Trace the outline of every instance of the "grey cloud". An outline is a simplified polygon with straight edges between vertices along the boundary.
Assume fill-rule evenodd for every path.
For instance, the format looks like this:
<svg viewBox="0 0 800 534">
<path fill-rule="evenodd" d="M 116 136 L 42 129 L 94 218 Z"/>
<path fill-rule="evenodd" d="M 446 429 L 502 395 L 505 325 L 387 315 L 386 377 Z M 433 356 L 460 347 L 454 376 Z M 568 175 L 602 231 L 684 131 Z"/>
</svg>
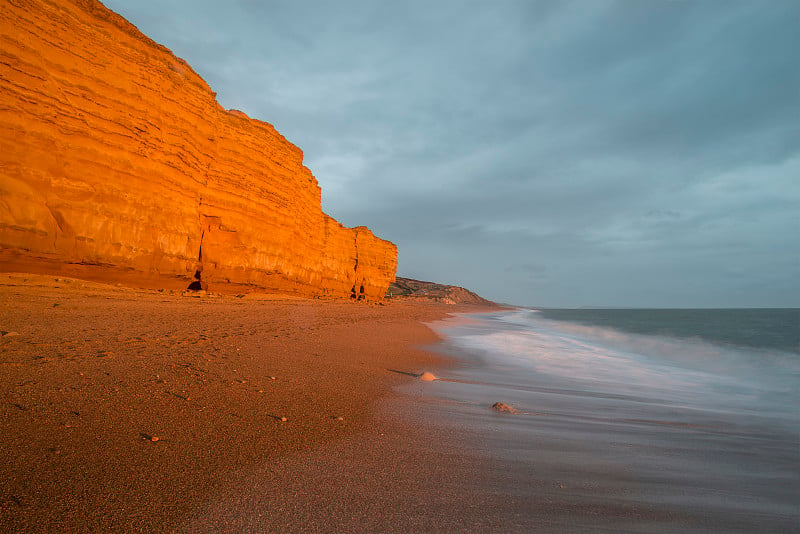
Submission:
<svg viewBox="0 0 800 534">
<path fill-rule="evenodd" d="M 714 306 L 798 304 L 800 200 L 800 70 L 796 66 L 800 6 L 792 0 L 763 2 L 583 1 L 293 2 L 242 0 L 223 3 L 207 0 L 163 2 L 110 0 L 106 2 L 185 59 L 211 84 L 221 103 L 267 121 L 305 151 L 306 162 L 322 185 L 324 209 L 347 225 L 366 224 L 400 246 L 400 274 L 467 286 L 492 299 L 539 305 L 649 305 Z"/>
</svg>

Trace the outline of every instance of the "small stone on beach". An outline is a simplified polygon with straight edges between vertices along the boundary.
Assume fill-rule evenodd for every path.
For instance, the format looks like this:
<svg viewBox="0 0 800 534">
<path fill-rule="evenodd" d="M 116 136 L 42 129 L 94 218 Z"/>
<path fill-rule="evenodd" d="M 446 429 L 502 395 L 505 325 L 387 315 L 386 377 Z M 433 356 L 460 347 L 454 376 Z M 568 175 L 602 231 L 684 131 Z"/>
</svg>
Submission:
<svg viewBox="0 0 800 534">
<path fill-rule="evenodd" d="M 519 413 L 518 410 L 513 407 L 502 402 L 497 402 L 491 406 L 493 409 L 499 412 L 502 412 L 514 414 Z"/>
<path fill-rule="evenodd" d="M 433 381 L 438 380 L 436 376 L 429 372 L 423 372 L 420 376 L 419 374 L 419 379 L 423 381 Z"/>
<path fill-rule="evenodd" d="M 281 417 L 280 420 L 282 422 L 286 422 L 289 420 L 285 417 Z"/>
</svg>

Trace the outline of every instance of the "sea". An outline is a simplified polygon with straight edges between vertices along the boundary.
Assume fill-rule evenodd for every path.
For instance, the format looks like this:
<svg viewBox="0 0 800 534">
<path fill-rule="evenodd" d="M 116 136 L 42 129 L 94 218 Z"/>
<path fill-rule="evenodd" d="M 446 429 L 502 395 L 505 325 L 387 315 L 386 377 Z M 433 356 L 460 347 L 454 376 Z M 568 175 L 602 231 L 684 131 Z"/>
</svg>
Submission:
<svg viewBox="0 0 800 534">
<path fill-rule="evenodd" d="M 430 325 L 444 340 L 435 348 L 454 357 L 459 364 L 440 371 L 440 378 L 424 392 L 442 401 L 445 421 L 472 436 L 473 446 L 493 468 L 496 486 L 524 504 L 515 531 L 535 527 L 538 532 L 800 532 L 800 309 L 550 309 L 512 308 L 477 314 L 458 314 Z M 496 401 L 511 407 L 514 413 L 493 410 Z"/>
</svg>

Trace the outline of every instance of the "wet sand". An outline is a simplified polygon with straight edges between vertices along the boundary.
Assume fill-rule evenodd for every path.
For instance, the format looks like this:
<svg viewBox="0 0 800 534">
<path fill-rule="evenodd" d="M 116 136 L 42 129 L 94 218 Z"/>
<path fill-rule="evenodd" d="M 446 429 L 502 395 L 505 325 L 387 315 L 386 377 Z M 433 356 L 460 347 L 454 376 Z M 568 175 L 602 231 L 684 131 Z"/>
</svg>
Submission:
<svg viewBox="0 0 800 534">
<path fill-rule="evenodd" d="M 0 274 L 0 445 L 0 530 L 5 532 L 144 531 L 257 531 L 265 528 L 330 531 L 348 527 L 408 532 L 409 525 L 462 526 L 464 518 L 450 508 L 455 498 L 468 498 L 480 484 L 481 466 L 458 449 L 456 441 L 429 428 L 393 388 L 415 382 L 414 373 L 449 365 L 446 359 L 413 347 L 433 342 L 436 336 L 420 322 L 440 318 L 455 308 L 450 306 L 393 303 L 384 305 L 299 299 L 203 296 L 123 288 L 55 277 Z"/>
<path fill-rule="evenodd" d="M 662 388 L 622 373 L 618 382 L 597 378 L 594 372 L 605 364 L 584 362 L 591 380 L 570 374 L 545 373 L 477 348 L 469 349 L 469 337 L 481 331 L 481 325 L 467 327 L 469 320 L 459 317 L 436 323 L 433 329 L 449 337 L 435 348 L 458 355 L 461 367 L 448 369 L 426 394 L 429 398 L 419 403 L 432 413 L 430 419 L 467 438 L 463 449 L 484 457 L 501 492 L 514 495 L 524 514 L 522 525 L 535 532 L 730 533 L 791 533 L 800 525 L 800 445 L 796 404 L 784 393 L 778 406 L 770 403 L 778 397 L 766 395 L 769 401 L 759 401 L 763 385 L 733 388 L 730 380 L 719 379 L 726 389 L 671 389 L 670 379 L 678 381 L 678 367 L 661 377 Z M 501 413 L 486 408 L 499 400 L 509 404 L 517 413 Z"/>
<path fill-rule="evenodd" d="M 453 313 L 477 310 L 443 305 L 393 302 L 385 305 L 272 297 L 194 295 L 123 288 L 46 276 L 0 274 L 0 532 L 792 532 L 797 521 L 796 437 L 762 429 L 738 413 L 705 421 L 703 414 L 678 412 L 641 399 L 596 394 L 590 389 L 508 373 L 443 344 L 427 326 Z M 491 410 L 496 401 L 506 401 L 524 412 L 516 415 Z M 415 376 L 429 370 L 444 379 L 427 383 Z"/>
</svg>

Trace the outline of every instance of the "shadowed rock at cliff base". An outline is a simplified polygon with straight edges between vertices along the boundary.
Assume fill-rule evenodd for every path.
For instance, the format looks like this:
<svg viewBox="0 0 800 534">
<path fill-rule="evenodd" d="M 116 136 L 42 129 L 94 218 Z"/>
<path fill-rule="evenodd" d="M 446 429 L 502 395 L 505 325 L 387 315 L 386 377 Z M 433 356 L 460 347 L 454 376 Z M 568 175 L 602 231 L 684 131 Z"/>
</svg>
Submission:
<svg viewBox="0 0 800 534">
<path fill-rule="evenodd" d="M 217 292 L 260 290 L 306 296 L 349 298 L 354 283 L 362 300 L 381 300 L 395 274 L 398 253 L 394 244 L 376 237 L 366 227 L 346 228 L 322 212 L 319 183 L 303 164 L 303 153 L 267 123 L 249 118 L 244 112 L 223 109 L 204 80 L 186 63 L 95 0 L 5 3 L 0 14 L 3 59 L 0 63 L 0 96 L 5 110 L 0 116 L 0 269 L 69 275 L 136 286 L 184 289 L 198 280 L 202 288 Z"/>
<path fill-rule="evenodd" d="M 495 306 L 496 303 L 483 298 L 473 292 L 461 287 L 423 281 L 407 278 L 397 277 L 394 282 L 390 284 L 386 296 L 388 298 L 403 298 L 428 300 L 448 304 L 472 304 L 488 306 Z"/>
</svg>

